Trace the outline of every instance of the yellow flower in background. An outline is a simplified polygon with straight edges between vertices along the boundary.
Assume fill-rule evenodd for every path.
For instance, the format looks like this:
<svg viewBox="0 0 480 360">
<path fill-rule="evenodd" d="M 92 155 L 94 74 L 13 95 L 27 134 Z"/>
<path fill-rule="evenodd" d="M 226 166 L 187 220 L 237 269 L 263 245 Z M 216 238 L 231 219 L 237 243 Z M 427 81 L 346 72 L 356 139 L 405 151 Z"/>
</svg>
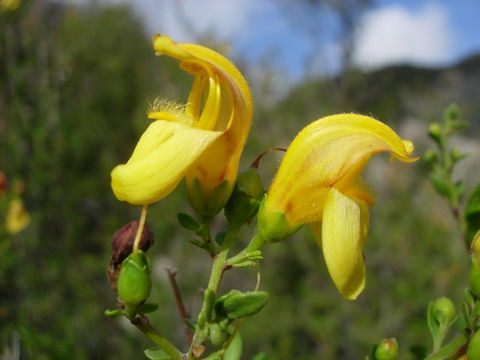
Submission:
<svg viewBox="0 0 480 360">
<path fill-rule="evenodd" d="M 374 206 L 374 198 L 371 190 L 358 179 L 360 175 L 372 155 L 382 152 L 390 152 L 393 157 L 406 162 L 412 162 L 418 159 L 408 157 L 415 148 L 410 141 L 401 139 L 394 131 L 384 124 L 372 118 L 355 114 L 340 114 L 322 118 L 314 122 L 302 130 L 293 141 L 288 149 L 272 184 L 261 207 L 259 215 L 259 232 L 268 241 L 279 240 L 289 234 L 289 229 L 297 229 L 303 224 L 309 224 L 318 243 L 322 248 L 329 272 L 338 290 L 346 299 L 355 299 L 365 287 L 365 268 L 363 256 L 363 250 L 369 222 L 368 206 Z M 283 227 L 274 226 L 283 222 Z"/>
<path fill-rule="evenodd" d="M 6 217 L 6 227 L 7 231 L 11 234 L 15 234 L 23 230 L 30 222 L 30 217 L 24 206 L 22 201 L 19 199 L 13 199 L 9 204 Z"/>
<path fill-rule="evenodd" d="M 168 195 L 182 179 L 186 178 L 187 189 L 193 188 L 190 192 L 194 207 L 201 208 L 210 201 L 210 195 L 217 198 L 212 203 L 221 203 L 227 200 L 237 176 L 239 159 L 250 128 L 252 115 L 252 102 L 249 87 L 242 75 L 232 63 L 222 56 L 210 49 L 195 44 L 177 44 L 167 36 L 155 35 L 152 43 L 157 55 L 167 55 L 180 61 L 180 67 L 195 77 L 186 105 L 180 105 L 165 101 L 156 101 L 147 117 L 154 120 L 141 137 L 127 163 L 115 167 L 111 174 L 113 191 L 118 199 L 137 205 L 144 205 L 153 203 Z"/>
<path fill-rule="evenodd" d="M 8 11 L 12 11 L 17 9 L 18 8 L 20 4 L 20 0 L 0 0 L 0 7 Z"/>
</svg>

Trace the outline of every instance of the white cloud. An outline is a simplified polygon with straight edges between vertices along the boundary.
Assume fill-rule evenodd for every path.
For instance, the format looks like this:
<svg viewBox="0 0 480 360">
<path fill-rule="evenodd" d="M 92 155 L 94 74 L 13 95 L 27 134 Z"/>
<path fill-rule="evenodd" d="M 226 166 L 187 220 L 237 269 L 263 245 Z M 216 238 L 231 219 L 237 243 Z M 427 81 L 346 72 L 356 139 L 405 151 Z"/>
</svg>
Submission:
<svg viewBox="0 0 480 360">
<path fill-rule="evenodd" d="M 415 12 L 400 6 L 391 6 L 373 10 L 365 14 L 356 37 L 356 48 L 354 54 L 354 62 L 358 65 L 365 68 L 373 68 L 395 63 L 415 63 L 425 65 L 438 65 L 452 60 L 452 47 L 453 33 L 448 23 L 447 11 L 438 5 L 430 4 L 419 11 Z"/>
<path fill-rule="evenodd" d="M 262 2 L 251 0 L 237 0 L 233 1 L 215 0 L 129 0 L 139 12 L 146 17 L 148 29 L 153 32 L 161 32 L 169 35 L 175 38 L 175 40 L 181 42 L 194 40 L 193 35 L 200 34 L 210 33 L 223 40 L 231 39 L 249 30 L 249 20 L 255 12 L 261 10 L 262 6 Z"/>
</svg>

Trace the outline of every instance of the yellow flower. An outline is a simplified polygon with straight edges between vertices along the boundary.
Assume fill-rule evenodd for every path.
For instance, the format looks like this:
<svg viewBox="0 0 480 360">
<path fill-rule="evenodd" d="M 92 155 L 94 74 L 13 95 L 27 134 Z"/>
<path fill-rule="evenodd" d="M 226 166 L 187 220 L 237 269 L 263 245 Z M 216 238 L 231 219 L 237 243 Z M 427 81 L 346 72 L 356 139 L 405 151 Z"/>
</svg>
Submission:
<svg viewBox="0 0 480 360">
<path fill-rule="evenodd" d="M 19 199 L 15 199 L 10 202 L 7 212 L 6 219 L 6 229 L 10 234 L 14 234 L 19 232 L 23 230 L 30 222 L 30 217 L 28 213 L 24 207 L 23 202 Z"/>
<path fill-rule="evenodd" d="M 259 231 L 266 241 L 280 240 L 304 224 L 310 225 L 318 244 L 322 247 L 326 263 L 330 274 L 339 291 L 345 298 L 354 299 L 360 294 L 365 285 L 365 267 L 362 253 L 368 228 L 369 218 L 368 207 L 374 205 L 374 198 L 371 190 L 358 179 L 371 155 L 389 151 L 394 158 L 410 163 L 418 158 L 408 158 L 415 148 L 410 141 L 401 139 L 394 131 L 384 124 L 372 118 L 355 114 L 340 114 L 319 119 L 302 130 L 294 140 L 288 149 L 260 210 L 259 217 Z M 274 224 L 283 224 L 283 228 L 269 223 Z"/>
<path fill-rule="evenodd" d="M 16 10 L 19 6 L 20 4 L 20 0 L 0 0 L 0 7 L 4 8 L 5 10 L 10 11 Z"/>
<path fill-rule="evenodd" d="M 236 178 L 240 156 L 250 128 L 252 113 L 252 102 L 249 87 L 241 74 L 230 61 L 210 49 L 195 44 L 177 44 L 167 36 L 156 35 L 153 39 L 153 45 L 156 55 L 167 55 L 180 61 L 180 68 L 195 76 L 186 105 L 180 105 L 164 101 L 156 101 L 147 117 L 154 120 L 141 137 L 129 161 L 114 168 L 111 174 L 113 191 L 117 198 L 139 206 L 153 203 L 168 195 L 182 179 L 186 178 L 187 189 L 194 187 L 189 192 L 193 197 L 193 205 L 199 208 L 208 207 L 209 202 L 220 206 L 227 200 Z M 211 213 L 219 210 L 209 208 Z"/>
</svg>

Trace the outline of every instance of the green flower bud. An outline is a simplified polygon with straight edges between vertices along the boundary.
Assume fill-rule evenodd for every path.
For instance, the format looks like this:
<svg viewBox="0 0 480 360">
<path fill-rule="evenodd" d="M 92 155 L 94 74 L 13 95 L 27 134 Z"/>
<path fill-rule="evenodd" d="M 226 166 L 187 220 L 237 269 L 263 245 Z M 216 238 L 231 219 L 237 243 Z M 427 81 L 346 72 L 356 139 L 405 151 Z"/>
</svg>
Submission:
<svg viewBox="0 0 480 360">
<path fill-rule="evenodd" d="M 218 299 L 215 305 L 215 308 L 217 315 L 224 316 L 230 319 L 237 319 L 253 315 L 259 312 L 265 306 L 269 299 L 269 294 L 264 291 L 253 291 L 242 293 L 237 290 L 233 290 Z"/>
<path fill-rule="evenodd" d="M 228 336 L 218 323 L 211 323 L 209 326 L 209 332 L 210 340 L 214 345 L 219 346 L 223 344 L 227 339 L 227 335 Z"/>
<path fill-rule="evenodd" d="M 480 268 L 478 265 L 472 264 L 469 275 L 469 284 L 472 291 L 476 296 L 480 296 Z"/>
<path fill-rule="evenodd" d="M 440 142 L 442 134 L 442 129 L 439 123 L 431 123 L 429 126 L 428 133 L 431 138 L 437 142 Z"/>
<path fill-rule="evenodd" d="M 476 332 L 471 339 L 469 344 L 467 348 L 467 352 L 468 358 L 470 360 L 480 360 L 480 330 L 477 330 Z"/>
<path fill-rule="evenodd" d="M 374 352 L 374 359 L 377 360 L 394 360 L 397 358 L 398 354 L 398 346 L 397 342 L 395 338 L 390 338 L 392 339 L 386 339 L 381 341 L 381 342 L 376 348 Z"/>
<path fill-rule="evenodd" d="M 455 318 L 456 314 L 455 308 L 452 302 L 449 298 L 445 297 L 441 297 L 433 302 L 433 315 L 438 324 L 443 324 L 447 325 Z"/>
<path fill-rule="evenodd" d="M 118 294 L 121 300 L 125 304 L 125 309 L 130 316 L 134 315 L 138 307 L 149 297 L 151 288 L 151 280 L 150 276 L 151 268 L 151 263 L 143 251 L 139 250 L 131 254 L 123 261 L 117 285 L 118 289 Z"/>
<path fill-rule="evenodd" d="M 432 149 L 430 149 L 426 151 L 423 157 L 424 160 L 428 163 L 434 163 L 437 159 L 437 153 Z"/>
<path fill-rule="evenodd" d="M 237 185 L 238 190 L 244 193 L 250 197 L 259 200 L 261 200 L 265 192 L 265 190 L 261 179 L 256 169 L 250 168 L 238 175 L 236 186 Z"/>
</svg>

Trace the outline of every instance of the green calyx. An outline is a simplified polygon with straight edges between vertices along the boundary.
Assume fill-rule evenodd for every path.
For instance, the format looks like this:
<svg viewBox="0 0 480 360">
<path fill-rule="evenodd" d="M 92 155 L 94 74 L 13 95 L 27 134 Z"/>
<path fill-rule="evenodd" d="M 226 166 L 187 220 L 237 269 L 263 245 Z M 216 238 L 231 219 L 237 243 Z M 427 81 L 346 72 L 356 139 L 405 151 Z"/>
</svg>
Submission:
<svg viewBox="0 0 480 360">
<path fill-rule="evenodd" d="M 392 338 L 388 339 L 382 340 L 380 344 L 376 346 L 376 347 L 374 351 L 374 359 L 377 360 L 393 360 L 397 359 L 398 353 L 398 344 L 396 340 L 397 339 Z"/>
<path fill-rule="evenodd" d="M 267 196 L 266 194 L 260 206 L 258 214 L 258 231 L 262 238 L 263 238 L 268 242 L 277 242 L 285 239 L 299 230 L 303 225 L 303 223 L 294 224 L 294 225 L 289 224 L 284 212 L 280 211 L 274 211 L 268 210 L 266 206 L 267 200 Z"/>
<path fill-rule="evenodd" d="M 126 312 L 131 316 L 134 315 L 139 306 L 149 297 L 151 288 L 151 280 L 150 276 L 151 268 L 151 262 L 143 251 L 139 250 L 129 255 L 122 263 L 122 266 L 118 280 L 117 286 L 118 290 L 118 295 L 124 304 Z"/>
<path fill-rule="evenodd" d="M 230 196 L 233 188 L 233 184 L 227 181 L 224 181 L 216 186 L 212 189 L 206 189 L 196 177 L 193 181 L 186 182 L 185 186 L 188 199 L 192 207 L 200 217 L 209 218 L 214 216 L 224 207 Z"/>
</svg>

